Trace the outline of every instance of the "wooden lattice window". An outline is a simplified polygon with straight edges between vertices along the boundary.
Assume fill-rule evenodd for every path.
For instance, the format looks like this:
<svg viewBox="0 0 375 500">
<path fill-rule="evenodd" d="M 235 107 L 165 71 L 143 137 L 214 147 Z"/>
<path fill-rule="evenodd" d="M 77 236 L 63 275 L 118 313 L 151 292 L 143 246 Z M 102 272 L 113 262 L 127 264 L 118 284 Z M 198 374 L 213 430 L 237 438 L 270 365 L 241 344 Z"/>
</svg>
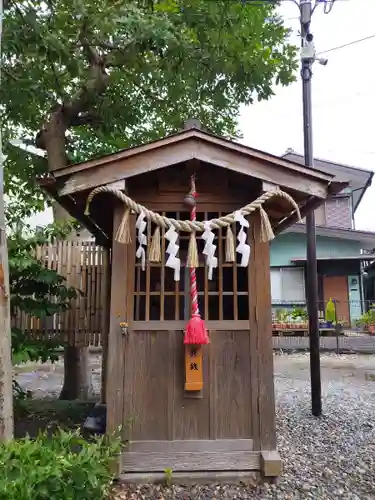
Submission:
<svg viewBox="0 0 375 500">
<path fill-rule="evenodd" d="M 151 263 L 147 261 L 146 270 L 142 272 L 140 260 L 136 259 L 135 268 L 134 313 L 134 321 L 173 321 L 188 320 L 190 316 L 190 269 L 186 267 L 186 262 L 189 238 L 188 233 L 180 233 L 179 241 L 181 265 L 180 282 L 175 282 L 173 278 L 173 270 L 165 267 L 166 256 L 165 251 L 167 243 L 164 238 L 164 230 L 162 230 L 162 263 Z M 202 253 L 204 242 L 201 238 L 197 238 L 199 254 L 199 267 L 196 271 L 199 296 L 199 306 L 201 315 L 206 321 L 221 320 L 247 320 L 249 316 L 248 289 L 248 268 L 239 267 L 240 256 L 237 256 L 237 263 L 225 263 L 225 230 L 215 230 L 215 242 L 217 246 L 218 268 L 214 270 L 213 279 L 208 281 L 208 274 Z M 224 214 L 216 212 L 197 212 L 197 219 L 202 221 L 219 217 Z M 189 212 L 165 212 L 164 215 L 178 219 L 189 219 Z M 147 250 L 149 250 L 152 236 L 155 226 L 148 224 L 148 241 Z M 239 228 L 233 227 L 233 234 L 236 235 Z"/>
</svg>

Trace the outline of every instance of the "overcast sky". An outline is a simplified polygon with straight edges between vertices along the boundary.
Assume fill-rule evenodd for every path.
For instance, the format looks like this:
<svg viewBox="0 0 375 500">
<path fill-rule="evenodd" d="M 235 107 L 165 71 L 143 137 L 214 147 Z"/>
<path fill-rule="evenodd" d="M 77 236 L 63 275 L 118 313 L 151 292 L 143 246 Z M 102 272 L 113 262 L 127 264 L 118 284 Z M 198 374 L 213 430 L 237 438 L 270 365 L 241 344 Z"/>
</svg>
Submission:
<svg viewBox="0 0 375 500">
<path fill-rule="evenodd" d="M 324 15 L 322 5 L 315 10 L 311 26 L 317 52 L 321 52 L 373 35 L 371 39 L 343 48 L 324 53 L 328 60 L 327 66 L 314 65 L 313 88 L 313 122 L 314 156 L 363 168 L 374 170 L 375 160 L 375 72 L 373 63 L 375 52 L 375 0 L 336 0 L 330 14 Z M 299 80 L 290 87 L 276 89 L 276 95 L 266 102 L 257 103 L 243 110 L 240 123 L 244 136 L 244 141 L 247 145 L 279 155 L 284 153 L 289 147 L 303 154 L 302 101 L 301 84 Z M 356 214 L 356 229 L 375 231 L 375 201 L 370 202 L 375 196 L 375 179 L 373 185 L 369 188 Z M 292 1 L 284 1 L 281 10 L 287 25 L 293 29 L 293 41 L 298 44 L 299 12 L 297 7 Z"/>
<path fill-rule="evenodd" d="M 375 158 L 375 129 L 374 125 L 375 109 L 375 73 L 374 69 L 375 41 L 375 0 L 336 0 L 331 13 L 325 16 L 322 5 L 315 10 L 310 30 L 314 35 L 317 52 L 327 51 L 374 34 L 374 38 L 340 49 L 329 51 L 325 55 L 329 60 L 327 66 L 315 65 L 313 80 L 313 120 L 314 156 L 351 165 L 374 170 Z M 243 142 L 252 147 L 280 155 L 290 148 L 303 153 L 301 83 L 299 79 L 296 83 L 286 88 L 276 88 L 276 95 L 266 102 L 257 103 L 244 109 L 241 114 L 240 124 L 244 135 Z M 375 231 L 375 201 L 371 202 L 375 195 L 375 180 L 373 185 L 367 192 L 356 214 L 356 228 Z M 280 8 L 288 26 L 293 29 L 293 41 L 298 45 L 299 13 L 297 6 L 291 1 L 284 1 Z M 33 217 L 33 222 L 41 225 L 50 222 L 52 215 L 49 211 Z"/>
</svg>

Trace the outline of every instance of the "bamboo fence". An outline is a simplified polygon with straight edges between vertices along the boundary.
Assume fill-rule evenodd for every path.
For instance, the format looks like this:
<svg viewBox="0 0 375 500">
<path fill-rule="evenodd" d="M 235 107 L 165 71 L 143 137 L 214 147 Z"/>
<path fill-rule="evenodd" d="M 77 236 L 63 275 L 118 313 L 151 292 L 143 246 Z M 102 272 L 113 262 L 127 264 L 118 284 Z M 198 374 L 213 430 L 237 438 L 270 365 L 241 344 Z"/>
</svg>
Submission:
<svg viewBox="0 0 375 500">
<path fill-rule="evenodd" d="M 21 311 L 17 311 L 12 316 L 12 326 L 19 327 L 25 331 L 34 339 L 54 339 L 70 345 L 83 346 L 97 346 L 102 344 L 102 335 L 105 330 L 107 296 L 108 292 L 106 284 L 108 277 L 108 272 L 103 248 L 90 241 L 81 241 L 69 240 L 41 246 L 37 248 L 37 257 L 42 260 L 47 268 L 54 270 L 66 278 L 66 284 L 74 287 L 81 291 L 82 295 L 78 294 L 77 298 L 71 301 L 71 307 L 67 310 L 41 320 Z"/>
</svg>

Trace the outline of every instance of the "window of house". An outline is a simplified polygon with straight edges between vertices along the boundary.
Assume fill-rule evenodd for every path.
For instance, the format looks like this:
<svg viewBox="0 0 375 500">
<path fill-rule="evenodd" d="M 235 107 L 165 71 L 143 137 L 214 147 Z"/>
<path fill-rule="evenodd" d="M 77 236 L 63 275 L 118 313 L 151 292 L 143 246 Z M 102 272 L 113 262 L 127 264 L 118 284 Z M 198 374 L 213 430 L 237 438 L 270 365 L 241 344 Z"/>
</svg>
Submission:
<svg viewBox="0 0 375 500">
<path fill-rule="evenodd" d="M 151 263 L 147 261 L 146 270 L 142 271 L 140 262 L 136 258 L 135 269 L 134 314 L 134 321 L 175 321 L 188 320 L 190 316 L 191 303 L 190 296 L 190 270 L 186 265 L 189 237 L 188 233 L 179 233 L 179 257 L 181 261 L 180 282 L 175 282 L 173 278 L 173 270 L 165 267 L 166 256 L 165 252 L 166 244 L 164 237 L 164 230 L 161 230 L 162 254 L 162 263 Z M 239 267 L 240 256 L 237 256 L 238 261 L 234 263 L 225 263 L 225 238 L 226 230 L 215 230 L 215 242 L 217 246 L 218 267 L 213 271 L 213 279 L 208 281 L 208 274 L 202 253 L 204 242 L 198 235 L 197 240 L 199 255 L 199 266 L 196 270 L 200 314 L 206 321 L 221 320 L 246 320 L 249 316 L 248 293 L 248 268 Z M 208 220 L 225 215 L 217 212 L 197 212 L 197 220 Z M 165 212 L 165 216 L 179 219 L 189 219 L 189 212 Z M 148 223 L 148 241 L 147 250 L 149 250 L 152 237 L 155 227 Z M 236 227 L 232 227 L 235 235 Z"/>
<path fill-rule="evenodd" d="M 291 303 L 294 302 L 305 302 L 305 277 L 304 268 L 280 268 L 276 269 L 271 269 L 271 291 L 272 303 L 287 302 Z"/>
</svg>

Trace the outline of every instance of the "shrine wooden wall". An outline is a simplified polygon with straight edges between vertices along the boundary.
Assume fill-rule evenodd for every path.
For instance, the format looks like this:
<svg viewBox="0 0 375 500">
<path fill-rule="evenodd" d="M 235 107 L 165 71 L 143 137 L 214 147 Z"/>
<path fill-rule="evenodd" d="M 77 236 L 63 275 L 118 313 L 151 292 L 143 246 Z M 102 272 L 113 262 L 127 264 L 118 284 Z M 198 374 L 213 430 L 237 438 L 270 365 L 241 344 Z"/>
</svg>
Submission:
<svg viewBox="0 0 375 500">
<path fill-rule="evenodd" d="M 130 246 L 113 243 L 112 271 L 111 324 L 109 340 L 109 374 L 107 386 L 108 430 L 113 431 L 123 425 L 123 438 L 138 442 L 188 440 L 246 439 L 247 446 L 259 450 L 261 445 L 271 450 L 275 448 L 270 292 L 268 243 L 255 248 L 255 232 L 259 233 L 258 213 L 248 234 L 253 246 L 250 267 L 241 269 L 245 274 L 246 287 L 239 296 L 238 285 L 237 263 L 231 264 L 233 290 L 223 291 L 224 233 L 217 232 L 219 262 L 217 291 L 213 291 L 219 298 L 219 317 L 205 323 L 210 333 L 211 343 L 203 348 L 204 388 L 197 394 L 184 392 L 184 356 L 183 333 L 187 318 L 176 314 L 174 319 L 151 319 L 149 306 L 145 317 L 137 317 L 136 301 L 139 294 L 165 296 L 165 279 L 159 290 L 152 285 L 151 265 L 147 262 L 145 274 L 145 292 L 137 290 L 137 273 L 141 272 L 135 258 L 135 232 Z M 259 195 L 259 183 L 244 180 L 210 165 L 200 166 L 197 173 L 196 185 L 198 194 L 197 209 L 209 219 L 213 213 L 231 212 L 250 202 Z M 151 209 L 167 215 L 178 212 L 180 218 L 188 214 L 183 204 L 184 195 L 189 192 L 189 175 L 182 166 L 165 169 L 131 179 L 128 185 L 129 196 Z M 233 303 L 233 317 L 225 320 L 222 305 L 225 293 L 237 297 Z M 243 296 L 247 302 L 247 313 L 240 319 L 238 312 L 238 299 Z M 200 300 L 208 304 L 211 297 L 205 270 L 203 295 Z M 118 228 L 124 208 L 119 205 L 115 212 L 114 228 Z M 164 259 L 160 266 L 160 276 L 174 272 L 166 267 Z M 128 332 L 123 336 L 118 325 L 123 321 L 128 323 Z M 183 296 L 178 282 L 171 296 Z M 259 297 L 254 300 L 255 290 Z M 149 243 L 152 232 L 149 228 Z"/>
<path fill-rule="evenodd" d="M 127 372 L 132 374 L 131 380 L 132 396 L 125 401 L 124 409 L 125 413 L 124 426 L 127 418 L 131 420 L 131 426 L 124 429 L 126 437 L 136 441 L 145 440 L 171 440 L 251 438 L 253 434 L 251 413 L 250 382 L 249 331 L 210 331 L 211 343 L 203 348 L 204 388 L 198 396 L 184 392 L 184 355 L 183 332 L 179 331 L 159 331 L 155 332 L 137 331 L 129 335 L 126 360 Z M 129 380 L 125 380 L 124 392 L 129 394 Z"/>
</svg>

